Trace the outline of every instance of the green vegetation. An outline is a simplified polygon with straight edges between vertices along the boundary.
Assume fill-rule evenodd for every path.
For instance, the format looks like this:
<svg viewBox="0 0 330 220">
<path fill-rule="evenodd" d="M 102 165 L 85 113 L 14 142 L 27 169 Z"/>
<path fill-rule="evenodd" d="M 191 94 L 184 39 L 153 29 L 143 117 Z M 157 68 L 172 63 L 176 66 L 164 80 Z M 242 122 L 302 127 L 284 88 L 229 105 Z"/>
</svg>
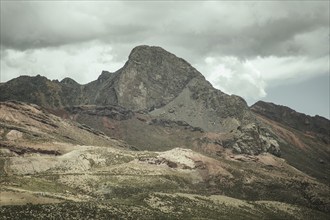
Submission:
<svg viewBox="0 0 330 220">
<path fill-rule="evenodd" d="M 293 206 L 282 203 L 264 202 L 248 202 L 222 197 L 220 203 L 207 197 L 186 194 L 182 195 L 172 194 L 152 194 L 148 195 L 143 195 L 133 197 L 129 200 L 121 200 L 115 199 L 99 202 L 68 202 L 56 204 L 30 205 L 18 206 L 4 206 L 0 207 L 0 213 L 3 219 L 29 219 L 33 218 L 44 219 L 60 219 L 64 218 L 75 219 L 109 219 L 113 218 L 118 219 L 320 219 L 318 220 L 327 219 L 328 216 L 320 212 L 296 206 Z"/>
</svg>

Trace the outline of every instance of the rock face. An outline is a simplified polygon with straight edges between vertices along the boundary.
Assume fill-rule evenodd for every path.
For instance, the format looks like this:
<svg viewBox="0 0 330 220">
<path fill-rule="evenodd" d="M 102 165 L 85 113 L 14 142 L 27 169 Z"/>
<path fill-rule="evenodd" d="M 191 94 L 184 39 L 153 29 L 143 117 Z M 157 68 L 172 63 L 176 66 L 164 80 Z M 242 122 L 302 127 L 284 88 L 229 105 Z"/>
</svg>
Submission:
<svg viewBox="0 0 330 220">
<path fill-rule="evenodd" d="M 124 67 L 116 73 L 116 77 L 108 79 L 104 84 L 103 89 L 100 90 L 95 102 L 100 105 L 115 104 L 125 107 L 132 110 L 148 110 L 160 107 L 165 105 L 174 99 L 193 78 L 198 77 L 202 80 L 205 80 L 203 76 L 187 62 L 181 59 L 159 47 L 140 46 L 133 49 Z M 103 98 L 108 96 L 114 97 L 111 100 Z"/>
<path fill-rule="evenodd" d="M 150 114 L 162 118 L 173 120 L 183 120 L 195 127 L 201 127 L 204 131 L 221 132 L 228 132 L 242 125 L 246 125 L 255 121 L 254 120 L 245 102 L 242 98 L 235 96 L 230 96 L 221 92 L 221 91 L 215 89 L 206 81 L 202 81 L 194 78 L 188 85 L 172 102 L 161 108 L 153 110 Z"/>
<path fill-rule="evenodd" d="M 233 136 L 228 140 L 224 140 L 223 143 L 224 147 L 228 147 L 233 149 L 237 153 L 241 154 L 242 153 L 252 155 L 257 155 L 264 152 L 268 152 L 272 154 L 277 156 L 281 156 L 281 152 L 278 140 L 280 140 L 265 127 L 261 127 L 256 124 L 252 123 L 248 125 L 238 129 L 233 132 Z"/>
</svg>

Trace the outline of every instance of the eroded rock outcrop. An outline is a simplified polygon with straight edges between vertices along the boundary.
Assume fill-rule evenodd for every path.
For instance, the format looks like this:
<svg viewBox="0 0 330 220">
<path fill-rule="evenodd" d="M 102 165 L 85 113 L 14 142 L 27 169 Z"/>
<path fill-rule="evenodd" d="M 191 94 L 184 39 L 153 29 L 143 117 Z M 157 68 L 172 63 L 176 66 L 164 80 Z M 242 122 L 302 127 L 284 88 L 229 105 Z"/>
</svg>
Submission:
<svg viewBox="0 0 330 220">
<path fill-rule="evenodd" d="M 231 132 L 233 136 L 229 139 L 223 141 L 224 147 L 229 147 L 233 149 L 235 153 L 241 153 L 253 155 L 257 155 L 264 152 L 268 152 L 272 154 L 277 156 L 281 156 L 280 144 L 277 137 L 273 134 L 266 128 L 260 126 L 254 123 L 252 123 L 245 126 L 241 127 Z"/>
</svg>

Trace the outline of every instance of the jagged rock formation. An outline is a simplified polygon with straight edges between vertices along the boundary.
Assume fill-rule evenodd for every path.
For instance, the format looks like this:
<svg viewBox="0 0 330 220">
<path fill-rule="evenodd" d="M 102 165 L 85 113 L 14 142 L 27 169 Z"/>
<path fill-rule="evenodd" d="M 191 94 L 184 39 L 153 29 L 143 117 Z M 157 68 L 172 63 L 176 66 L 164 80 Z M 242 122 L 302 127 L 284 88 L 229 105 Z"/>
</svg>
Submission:
<svg viewBox="0 0 330 220">
<path fill-rule="evenodd" d="M 266 127 L 261 127 L 256 124 L 252 123 L 244 127 L 240 127 L 232 132 L 232 136 L 230 138 L 223 141 L 223 146 L 231 148 L 237 153 L 241 154 L 241 153 L 253 155 L 254 154 L 259 154 L 263 152 L 268 152 L 272 154 L 277 156 L 281 156 L 281 153 L 278 141 L 278 137 L 270 132 Z"/>
<path fill-rule="evenodd" d="M 205 80 L 203 76 L 187 62 L 181 59 L 159 47 L 140 46 L 133 49 L 129 56 L 129 58 L 123 68 L 116 72 L 114 77 L 110 77 L 105 81 L 96 98 L 95 103 L 101 105 L 116 104 L 132 110 L 148 110 L 160 107 L 165 105 L 174 99 L 187 85 L 190 81 L 198 76 L 201 80 Z M 104 99 L 104 97 L 109 97 L 113 97 L 110 99 Z"/>
</svg>

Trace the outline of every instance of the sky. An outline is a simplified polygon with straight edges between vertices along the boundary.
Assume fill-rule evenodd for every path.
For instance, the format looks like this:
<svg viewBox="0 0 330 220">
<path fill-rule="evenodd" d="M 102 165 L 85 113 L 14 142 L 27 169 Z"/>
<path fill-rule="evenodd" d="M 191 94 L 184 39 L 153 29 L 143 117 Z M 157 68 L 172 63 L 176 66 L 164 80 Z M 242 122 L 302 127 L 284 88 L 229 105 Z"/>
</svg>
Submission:
<svg viewBox="0 0 330 220">
<path fill-rule="evenodd" d="M 0 82 L 5 82 L 20 75 L 42 75 L 52 79 L 72 78 L 83 85 L 98 78 L 102 70 L 115 71 L 122 67 L 127 60 L 130 52 L 135 46 L 142 45 L 160 46 L 186 60 L 199 70 L 214 87 L 227 93 L 242 96 L 250 105 L 259 100 L 263 100 L 290 107 L 306 114 L 330 117 L 329 96 L 329 52 L 330 48 L 329 17 L 330 1 L 183 1 L 9 1 L 1 0 L 0 61 L 1 63 Z"/>
</svg>

